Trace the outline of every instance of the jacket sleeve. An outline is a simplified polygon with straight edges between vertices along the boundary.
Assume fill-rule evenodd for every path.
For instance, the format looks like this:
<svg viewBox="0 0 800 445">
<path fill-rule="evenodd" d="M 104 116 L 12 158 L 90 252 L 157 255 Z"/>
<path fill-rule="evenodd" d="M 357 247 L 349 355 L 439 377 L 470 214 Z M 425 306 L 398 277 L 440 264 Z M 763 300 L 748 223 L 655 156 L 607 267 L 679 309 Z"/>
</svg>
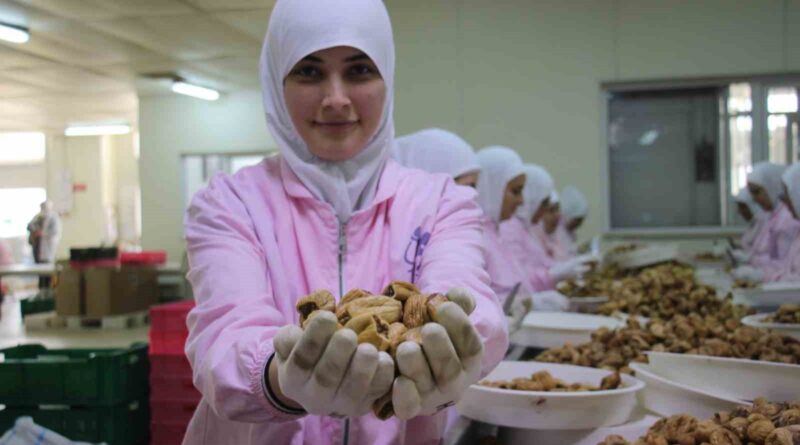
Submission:
<svg viewBox="0 0 800 445">
<path fill-rule="evenodd" d="M 450 288 L 461 287 L 470 290 L 477 305 L 470 318 L 483 342 L 484 348 L 481 376 L 488 374 L 503 358 L 508 348 L 508 334 L 506 320 L 497 297 L 489 286 L 489 276 L 486 270 L 482 245 L 481 211 L 475 199 L 475 192 L 467 187 L 457 186 L 452 180 L 448 180 L 441 197 L 430 240 L 423 256 L 420 278 L 418 282 L 420 289 L 426 293 L 440 292 L 445 294 Z"/>
<path fill-rule="evenodd" d="M 194 383 L 216 414 L 223 418 L 240 422 L 278 422 L 298 419 L 297 415 L 282 411 L 268 401 L 262 385 L 265 365 L 273 352 L 272 339 L 279 328 L 292 320 L 286 320 L 276 306 L 267 274 L 266 256 L 256 235 L 252 221 L 245 206 L 228 178 L 216 176 L 208 187 L 195 195 L 185 217 L 185 230 L 190 268 L 188 278 L 192 285 L 197 305 L 188 316 L 189 337 L 186 344 L 186 352 L 193 369 Z"/>
</svg>

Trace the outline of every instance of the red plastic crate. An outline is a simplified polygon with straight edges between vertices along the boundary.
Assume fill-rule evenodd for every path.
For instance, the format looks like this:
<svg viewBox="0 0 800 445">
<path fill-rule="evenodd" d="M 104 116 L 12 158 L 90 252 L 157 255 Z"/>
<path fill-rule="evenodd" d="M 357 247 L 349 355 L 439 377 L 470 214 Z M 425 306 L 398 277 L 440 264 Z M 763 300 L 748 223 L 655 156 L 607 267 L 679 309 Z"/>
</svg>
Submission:
<svg viewBox="0 0 800 445">
<path fill-rule="evenodd" d="M 188 425 L 164 423 L 156 420 L 152 420 L 150 426 L 150 436 L 152 445 L 181 445 L 187 429 Z"/>
<path fill-rule="evenodd" d="M 150 400 L 151 419 L 157 419 L 161 422 L 171 424 L 184 425 L 188 425 L 199 403 L 192 401 L 180 401 L 154 400 Z"/>
<path fill-rule="evenodd" d="M 155 401 L 179 401 L 199 403 L 202 397 L 200 393 L 193 385 L 191 373 L 184 376 L 163 376 L 155 374 L 151 374 L 150 379 L 150 398 L 152 404 Z"/>
<path fill-rule="evenodd" d="M 167 304 L 151 307 L 150 312 L 150 322 L 151 324 L 149 334 L 151 354 L 183 354 L 185 342 L 188 336 L 188 329 L 186 325 L 186 319 L 188 314 L 195 305 L 194 301 L 188 300 L 175 303 Z"/>
<path fill-rule="evenodd" d="M 177 377 L 179 378 L 187 376 L 192 377 L 192 368 L 186 356 L 182 354 L 165 355 L 151 354 L 149 358 L 150 360 L 150 372 L 151 376 L 164 377 Z"/>
<path fill-rule="evenodd" d="M 167 257 L 167 253 L 163 250 L 152 250 L 154 251 L 131 252 L 120 252 L 120 261 L 124 264 L 133 264 L 154 265 L 165 264 Z"/>
</svg>

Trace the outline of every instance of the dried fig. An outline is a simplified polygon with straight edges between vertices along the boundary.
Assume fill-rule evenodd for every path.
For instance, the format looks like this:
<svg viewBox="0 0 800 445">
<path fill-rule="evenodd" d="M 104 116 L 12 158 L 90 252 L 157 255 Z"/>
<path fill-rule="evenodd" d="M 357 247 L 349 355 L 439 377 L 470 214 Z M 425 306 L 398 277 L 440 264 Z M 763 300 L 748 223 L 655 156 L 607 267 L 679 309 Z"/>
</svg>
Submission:
<svg viewBox="0 0 800 445">
<path fill-rule="evenodd" d="M 306 320 L 313 312 L 321 310 L 326 311 L 335 312 L 335 298 L 330 292 L 323 290 L 317 290 L 299 300 L 296 304 L 296 308 L 300 315 L 300 322 L 302 326 Z"/>
</svg>

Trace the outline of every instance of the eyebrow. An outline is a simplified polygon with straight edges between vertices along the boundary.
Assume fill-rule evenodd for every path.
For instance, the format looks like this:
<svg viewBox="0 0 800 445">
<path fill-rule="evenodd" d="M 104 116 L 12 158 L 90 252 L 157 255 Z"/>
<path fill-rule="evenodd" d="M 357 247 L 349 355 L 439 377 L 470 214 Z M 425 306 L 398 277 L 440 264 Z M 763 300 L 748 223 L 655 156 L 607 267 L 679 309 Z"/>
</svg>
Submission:
<svg viewBox="0 0 800 445">
<path fill-rule="evenodd" d="M 369 60 L 369 56 L 362 52 L 360 52 L 352 56 L 346 58 L 344 61 L 348 63 L 361 60 Z M 317 63 L 325 63 L 322 59 L 313 55 L 307 55 L 301 60 Z"/>
</svg>

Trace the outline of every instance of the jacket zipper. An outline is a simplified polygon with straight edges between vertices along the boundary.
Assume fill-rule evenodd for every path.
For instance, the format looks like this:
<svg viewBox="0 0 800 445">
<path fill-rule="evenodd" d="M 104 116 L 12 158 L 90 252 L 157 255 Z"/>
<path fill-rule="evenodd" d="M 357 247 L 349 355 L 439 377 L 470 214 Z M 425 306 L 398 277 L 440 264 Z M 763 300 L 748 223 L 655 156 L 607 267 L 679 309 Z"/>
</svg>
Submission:
<svg viewBox="0 0 800 445">
<path fill-rule="evenodd" d="M 345 283 L 344 280 L 344 268 L 346 253 L 346 227 L 347 223 L 339 222 L 338 245 L 338 266 L 339 292 L 340 298 L 344 296 Z M 349 445 L 349 438 L 350 420 L 349 417 L 344 419 L 342 445 Z"/>
</svg>

